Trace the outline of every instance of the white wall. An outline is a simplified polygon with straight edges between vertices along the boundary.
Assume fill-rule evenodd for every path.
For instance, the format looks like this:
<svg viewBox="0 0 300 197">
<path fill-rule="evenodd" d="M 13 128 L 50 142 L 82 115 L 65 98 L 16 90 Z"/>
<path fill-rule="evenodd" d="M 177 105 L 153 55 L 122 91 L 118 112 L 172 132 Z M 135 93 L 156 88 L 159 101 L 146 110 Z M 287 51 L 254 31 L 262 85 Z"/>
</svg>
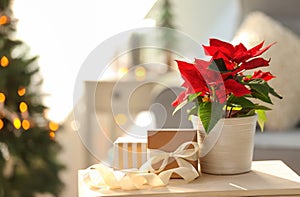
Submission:
<svg viewBox="0 0 300 197">
<path fill-rule="evenodd" d="M 39 56 L 39 63 L 42 76 L 44 78 L 43 91 L 51 96 L 45 98 L 45 103 L 49 108 L 48 114 L 49 118 L 60 123 L 65 119 L 72 109 L 73 105 L 73 94 L 76 77 L 83 62 L 93 49 L 105 40 L 116 34 L 129 29 L 145 26 L 143 18 L 156 0 L 133 0 L 129 1 L 115 0 L 106 1 L 92 0 L 81 1 L 81 0 L 14 0 L 14 14 L 18 20 L 17 27 L 17 37 L 29 45 L 33 54 Z"/>
<path fill-rule="evenodd" d="M 209 38 L 214 37 L 222 39 L 229 41 L 232 39 L 236 29 L 239 22 L 240 10 L 240 5 L 238 0 L 225 0 L 227 1 L 219 0 L 172 0 L 173 9 L 175 17 L 175 25 L 179 30 L 184 32 L 189 35 L 194 39 L 200 44 L 207 44 Z"/>
</svg>

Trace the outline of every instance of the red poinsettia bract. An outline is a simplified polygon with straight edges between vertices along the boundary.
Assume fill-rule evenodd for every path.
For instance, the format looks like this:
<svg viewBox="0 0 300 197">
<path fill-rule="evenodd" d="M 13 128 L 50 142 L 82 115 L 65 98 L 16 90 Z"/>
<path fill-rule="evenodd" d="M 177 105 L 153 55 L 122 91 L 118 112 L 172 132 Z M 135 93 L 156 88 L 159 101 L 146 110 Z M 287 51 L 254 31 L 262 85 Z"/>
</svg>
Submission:
<svg viewBox="0 0 300 197">
<path fill-rule="evenodd" d="M 177 106 L 185 100 L 186 100 L 188 95 L 197 93 L 201 93 L 200 96 L 208 95 L 212 97 L 212 93 L 217 97 L 211 99 L 225 104 L 228 95 L 232 94 L 238 97 L 240 97 L 251 93 L 249 89 L 236 78 L 238 75 L 241 76 L 243 71 L 262 67 L 269 66 L 270 60 L 266 60 L 260 57 L 259 58 L 255 58 L 270 48 L 273 44 L 269 45 L 262 49 L 264 42 L 262 42 L 258 45 L 248 50 L 242 43 L 235 46 L 227 42 L 216 39 L 210 39 L 210 46 L 203 46 L 206 54 L 212 56 L 211 61 L 206 61 L 196 58 L 194 63 L 190 63 L 182 61 L 176 61 L 180 72 L 185 82 L 181 85 L 187 89 L 182 92 L 172 104 L 173 106 Z M 269 73 L 264 73 L 260 72 L 255 72 L 251 78 L 247 78 L 246 81 L 256 78 L 260 78 L 267 81 L 275 77 Z M 210 65 L 214 63 L 215 60 L 221 60 L 224 62 L 226 68 L 218 71 L 210 69 Z M 226 95 L 221 95 L 220 92 L 226 92 Z M 211 92 L 213 90 L 217 90 L 217 92 Z M 218 68 L 219 65 L 216 63 Z"/>
</svg>

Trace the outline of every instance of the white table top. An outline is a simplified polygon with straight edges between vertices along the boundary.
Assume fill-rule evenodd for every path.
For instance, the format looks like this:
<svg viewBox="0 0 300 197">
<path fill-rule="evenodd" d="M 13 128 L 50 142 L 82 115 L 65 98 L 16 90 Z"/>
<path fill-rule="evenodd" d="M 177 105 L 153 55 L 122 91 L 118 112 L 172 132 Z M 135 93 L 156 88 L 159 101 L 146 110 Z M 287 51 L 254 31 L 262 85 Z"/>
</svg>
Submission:
<svg viewBox="0 0 300 197">
<path fill-rule="evenodd" d="M 202 176 L 190 183 L 184 183 L 184 181 L 180 179 L 175 179 L 171 180 L 169 185 L 165 187 L 155 188 L 146 188 L 142 190 L 129 191 L 115 190 L 102 190 L 92 191 L 87 186 L 82 183 L 82 175 L 85 170 L 78 170 L 79 189 L 78 187 L 79 197 L 113 196 L 169 196 L 237 196 L 242 196 L 281 195 L 289 195 L 300 196 L 300 177 L 286 165 L 282 161 L 274 160 L 270 161 L 254 161 L 252 164 L 252 171 L 248 173 L 237 175 L 215 175 L 203 174 Z"/>
</svg>

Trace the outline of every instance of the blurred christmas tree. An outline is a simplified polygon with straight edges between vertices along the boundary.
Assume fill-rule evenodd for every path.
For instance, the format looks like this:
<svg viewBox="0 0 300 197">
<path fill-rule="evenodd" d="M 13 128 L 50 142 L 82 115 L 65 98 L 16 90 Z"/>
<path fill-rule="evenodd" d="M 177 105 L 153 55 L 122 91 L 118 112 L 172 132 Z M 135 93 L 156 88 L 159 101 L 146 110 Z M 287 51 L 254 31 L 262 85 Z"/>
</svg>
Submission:
<svg viewBox="0 0 300 197">
<path fill-rule="evenodd" d="M 160 27 L 165 27 L 173 29 L 175 29 L 175 25 L 173 24 L 174 16 L 172 12 L 172 3 L 171 5 L 170 0 L 163 0 L 160 12 L 159 18 L 157 20 L 157 25 Z"/>
<path fill-rule="evenodd" d="M 174 16 L 172 10 L 172 5 L 170 1 L 171 0 L 162 0 L 161 4 L 160 13 L 158 16 L 157 21 L 157 26 L 162 27 L 171 28 L 169 29 L 174 29 L 176 28 L 173 21 L 174 21 Z M 164 43 L 166 51 L 165 50 L 166 56 L 166 63 L 168 66 L 168 71 L 169 71 L 173 70 L 171 68 L 174 63 L 174 60 L 173 53 L 171 52 L 173 48 L 176 41 L 173 33 L 169 31 L 165 31 L 163 35 L 162 36 L 162 40 Z"/>
<path fill-rule="evenodd" d="M 27 53 L 28 50 L 21 41 L 13 39 L 16 21 L 13 17 L 11 6 L 11 0 L 0 0 L 0 197 L 29 197 L 33 196 L 37 193 L 50 193 L 57 197 L 63 186 L 58 174 L 64 168 L 57 160 L 57 155 L 61 147 L 55 140 L 55 133 L 58 129 L 58 125 L 46 119 L 44 115 L 46 107 L 41 103 L 42 98 L 39 92 L 39 87 L 42 81 L 38 74 L 39 69 L 36 63 L 37 57 L 30 57 Z"/>
</svg>

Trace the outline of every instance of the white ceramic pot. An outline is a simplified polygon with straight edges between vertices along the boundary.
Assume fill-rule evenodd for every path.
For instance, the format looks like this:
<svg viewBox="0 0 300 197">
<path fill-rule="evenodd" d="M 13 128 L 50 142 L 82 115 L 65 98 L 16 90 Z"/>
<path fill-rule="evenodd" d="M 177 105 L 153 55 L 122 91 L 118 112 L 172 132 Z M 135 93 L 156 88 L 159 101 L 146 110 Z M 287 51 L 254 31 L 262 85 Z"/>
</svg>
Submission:
<svg viewBox="0 0 300 197">
<path fill-rule="evenodd" d="M 200 136 L 202 136 L 202 150 L 200 154 L 200 160 L 202 172 L 213 174 L 238 174 L 248 172 L 251 170 L 251 165 L 253 156 L 254 142 L 254 136 L 256 127 L 257 115 L 254 116 L 238 118 L 221 119 L 207 136 L 205 132 L 199 118 L 195 116 L 192 121 L 194 128 L 197 128 L 200 132 Z"/>
</svg>

